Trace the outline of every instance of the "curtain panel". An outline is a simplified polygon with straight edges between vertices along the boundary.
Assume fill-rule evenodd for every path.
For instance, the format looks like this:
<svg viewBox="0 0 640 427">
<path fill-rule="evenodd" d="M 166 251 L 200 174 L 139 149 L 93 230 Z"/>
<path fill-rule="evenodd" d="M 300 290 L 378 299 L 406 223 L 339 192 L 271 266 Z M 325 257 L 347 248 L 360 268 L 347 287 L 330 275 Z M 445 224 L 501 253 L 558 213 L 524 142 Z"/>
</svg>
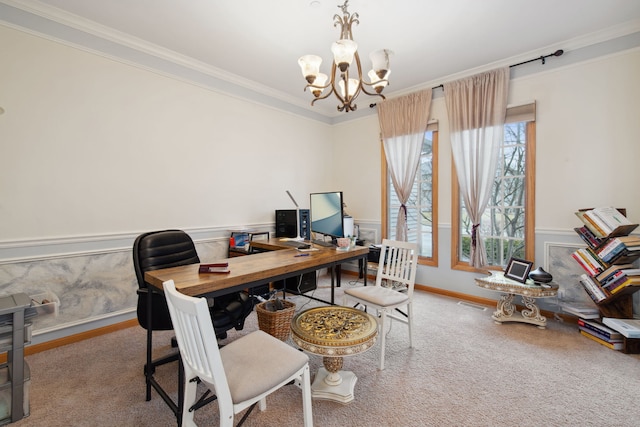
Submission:
<svg viewBox="0 0 640 427">
<path fill-rule="evenodd" d="M 487 263 L 486 251 L 480 233 L 480 220 L 490 199 L 494 180 L 500 145 L 503 137 L 509 82 L 509 66 L 445 84 L 443 84 L 449 121 L 452 154 L 462 196 L 472 223 L 470 265 L 474 267 L 484 267 Z"/>
<path fill-rule="evenodd" d="M 394 190 L 401 204 L 397 217 L 396 230 L 396 240 L 406 241 L 408 233 L 406 204 L 409 199 L 419 165 L 422 145 L 427 126 L 432 95 L 432 88 L 378 103 L 377 108 L 385 155 Z"/>
</svg>

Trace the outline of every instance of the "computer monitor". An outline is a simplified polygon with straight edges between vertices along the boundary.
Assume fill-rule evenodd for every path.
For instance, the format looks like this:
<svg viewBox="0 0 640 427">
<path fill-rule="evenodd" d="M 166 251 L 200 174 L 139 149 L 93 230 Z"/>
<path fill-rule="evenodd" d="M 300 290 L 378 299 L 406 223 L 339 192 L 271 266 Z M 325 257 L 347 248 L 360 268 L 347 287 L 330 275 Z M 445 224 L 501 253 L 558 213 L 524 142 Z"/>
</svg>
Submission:
<svg viewBox="0 0 640 427">
<path fill-rule="evenodd" d="M 333 192 L 310 193 L 310 214 L 311 232 L 318 233 L 335 238 L 344 237 L 343 214 L 343 194 L 339 191 Z"/>
</svg>

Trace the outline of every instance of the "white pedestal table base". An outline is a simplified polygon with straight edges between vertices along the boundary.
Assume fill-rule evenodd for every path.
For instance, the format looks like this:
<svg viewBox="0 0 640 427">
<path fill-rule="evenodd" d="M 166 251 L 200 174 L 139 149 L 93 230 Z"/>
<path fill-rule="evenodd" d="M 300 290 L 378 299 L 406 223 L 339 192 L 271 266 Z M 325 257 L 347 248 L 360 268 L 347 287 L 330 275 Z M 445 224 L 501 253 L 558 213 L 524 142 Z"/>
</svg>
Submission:
<svg viewBox="0 0 640 427">
<path fill-rule="evenodd" d="M 314 381 L 311 387 L 311 394 L 314 399 L 319 399 L 330 400 L 345 404 L 351 402 L 354 398 L 354 390 L 357 379 L 356 375 L 350 371 L 340 371 L 337 373 L 340 377 L 342 381 L 337 385 L 330 385 L 325 381 L 330 374 L 325 368 L 319 368 Z"/>
</svg>

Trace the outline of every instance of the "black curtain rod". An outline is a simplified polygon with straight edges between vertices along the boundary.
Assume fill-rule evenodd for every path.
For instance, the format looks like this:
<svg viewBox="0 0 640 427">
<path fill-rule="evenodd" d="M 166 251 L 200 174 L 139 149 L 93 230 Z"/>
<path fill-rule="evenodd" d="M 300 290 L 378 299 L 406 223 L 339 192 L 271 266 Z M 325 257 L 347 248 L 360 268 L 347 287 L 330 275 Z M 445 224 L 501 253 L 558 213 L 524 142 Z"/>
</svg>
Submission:
<svg viewBox="0 0 640 427">
<path fill-rule="evenodd" d="M 560 49 L 552 53 L 547 55 L 545 55 L 525 61 L 515 64 L 510 65 L 509 68 L 517 67 L 518 66 L 539 60 L 541 61 L 543 66 L 546 62 L 546 58 L 553 57 L 557 57 L 563 55 L 564 51 Z M 432 90 L 438 89 L 442 89 L 444 88 L 443 84 L 437 85 L 439 86 L 432 87 Z M 377 106 L 374 102 L 373 104 L 370 104 L 370 108 Z"/>
</svg>

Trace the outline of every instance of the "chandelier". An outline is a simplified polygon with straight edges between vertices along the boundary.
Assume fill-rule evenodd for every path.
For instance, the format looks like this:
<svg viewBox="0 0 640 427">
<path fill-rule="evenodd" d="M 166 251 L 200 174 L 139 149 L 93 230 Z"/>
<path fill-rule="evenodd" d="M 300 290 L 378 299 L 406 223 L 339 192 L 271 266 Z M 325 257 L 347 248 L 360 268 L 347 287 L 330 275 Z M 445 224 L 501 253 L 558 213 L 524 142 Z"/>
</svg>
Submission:
<svg viewBox="0 0 640 427">
<path fill-rule="evenodd" d="M 362 91 L 369 96 L 379 96 L 383 98 L 382 91 L 388 84 L 389 68 L 389 57 L 392 52 L 386 49 L 381 49 L 371 53 L 372 69 L 368 73 L 369 83 L 363 79 L 360 59 L 357 50 L 357 43 L 353 41 L 352 30 L 352 23 L 359 24 L 358 13 L 350 14 L 347 10 L 348 0 L 342 6 L 338 5 L 342 12 L 342 16 L 334 14 L 334 27 L 341 26 L 340 39 L 332 44 L 331 50 L 333 54 L 334 60 L 332 64 L 330 81 L 326 74 L 320 73 L 320 65 L 323 59 L 316 55 L 304 55 L 298 61 L 303 75 L 308 83 L 304 90 L 309 88 L 315 97 L 312 101 L 311 106 L 317 101 L 329 97 L 332 93 L 339 99 L 340 103 L 337 108 L 340 112 L 356 111 L 357 107 L 354 101 Z M 355 70 L 350 66 L 355 59 Z M 329 90 L 323 94 L 325 88 Z M 352 72 L 350 77 L 350 68 Z"/>
</svg>

